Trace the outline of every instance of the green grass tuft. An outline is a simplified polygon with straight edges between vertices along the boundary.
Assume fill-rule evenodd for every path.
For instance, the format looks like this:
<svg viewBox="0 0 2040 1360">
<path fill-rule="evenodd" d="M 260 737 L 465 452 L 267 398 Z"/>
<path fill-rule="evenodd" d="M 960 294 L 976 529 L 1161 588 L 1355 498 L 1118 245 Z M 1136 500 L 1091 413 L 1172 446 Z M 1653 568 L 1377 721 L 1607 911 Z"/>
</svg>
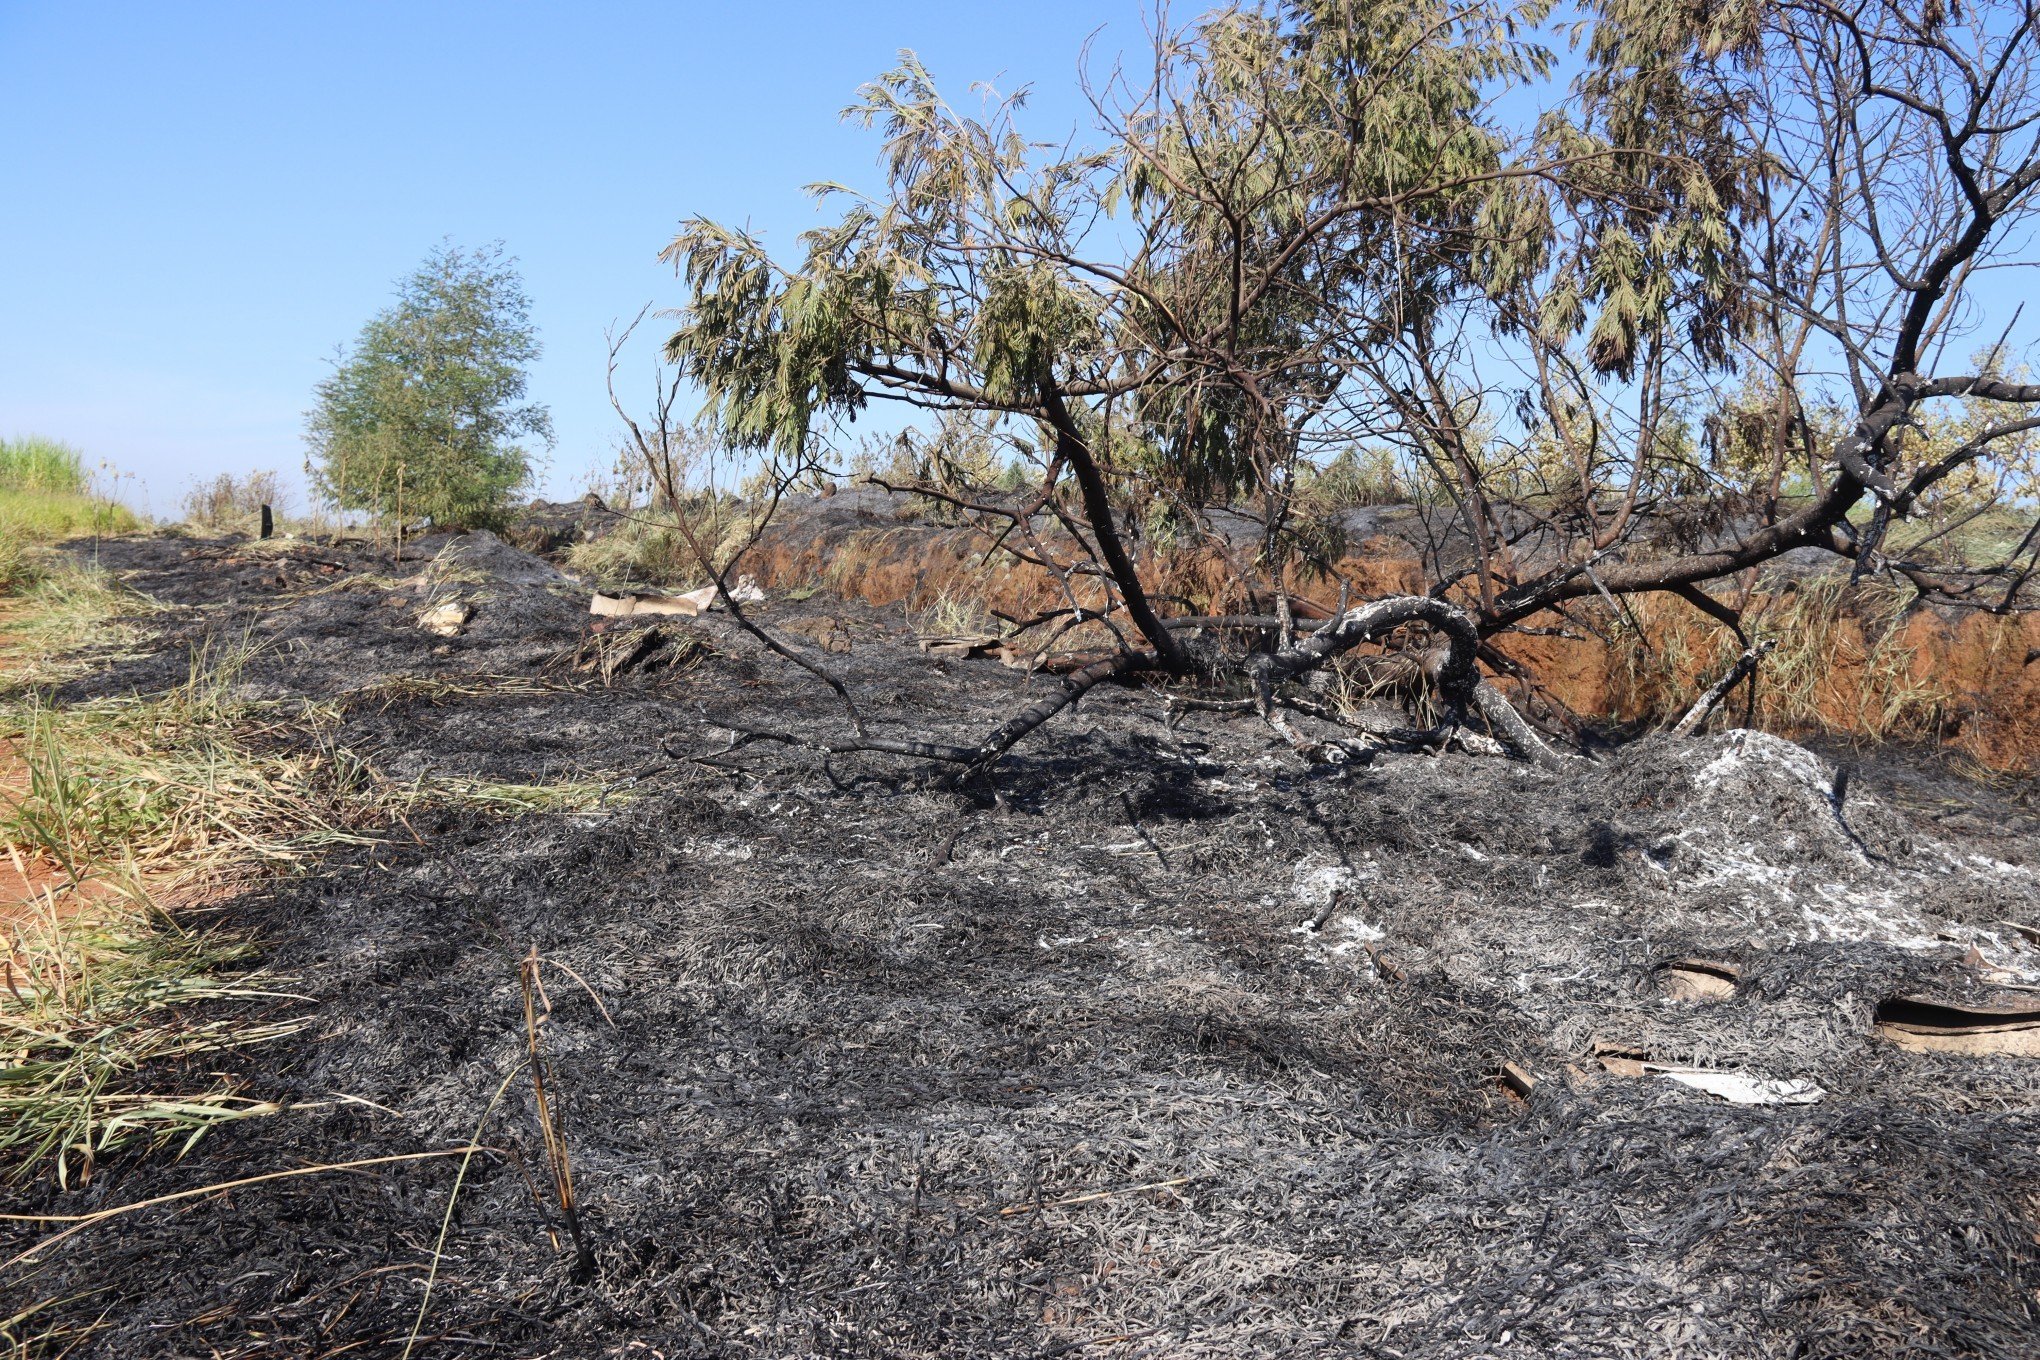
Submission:
<svg viewBox="0 0 2040 1360">
<path fill-rule="evenodd" d="M 11 591 L 35 575 L 30 545 L 86 535 L 106 535 L 132 532 L 142 527 L 139 518 L 126 507 L 93 493 L 92 480 L 84 465 L 82 454 L 70 445 L 40 436 L 0 440 L 0 593 Z"/>
<path fill-rule="evenodd" d="M 56 440 L 35 436 L 0 441 L 0 491 L 79 495 L 87 492 L 89 482 L 81 452 L 72 446 Z"/>
</svg>

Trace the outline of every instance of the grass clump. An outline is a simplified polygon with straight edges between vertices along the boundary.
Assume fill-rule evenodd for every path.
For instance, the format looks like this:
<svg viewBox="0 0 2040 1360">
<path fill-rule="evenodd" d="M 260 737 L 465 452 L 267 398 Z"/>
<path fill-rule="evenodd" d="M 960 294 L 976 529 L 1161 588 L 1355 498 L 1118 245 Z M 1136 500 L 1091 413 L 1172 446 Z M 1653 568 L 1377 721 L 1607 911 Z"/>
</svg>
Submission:
<svg viewBox="0 0 2040 1360">
<path fill-rule="evenodd" d="M 34 691 L 0 705 L 0 858 L 23 866 L 40 893 L 27 912 L 0 913 L 0 1164 L 0 1175 L 18 1180 L 46 1173 L 64 1187 L 81 1183 L 107 1153 L 132 1146 L 186 1148 L 221 1122 L 277 1111 L 189 1059 L 276 1039 L 301 1025 L 220 1014 L 217 1002 L 273 996 L 259 975 L 237 973 L 250 948 L 229 936 L 187 932 L 157 904 L 166 895 L 302 867 L 324 848 L 373 842 L 382 828 L 425 806 L 451 804 L 504 815 L 588 811 L 617 796 L 609 782 L 588 778 L 543 786 L 456 780 L 388 781 L 333 740 L 341 706 L 242 698 L 241 675 L 258 650 L 246 636 L 196 646 L 185 681 L 167 693 L 54 706 Z M 73 585 L 82 599 L 55 607 L 88 610 L 99 584 Z"/>
<path fill-rule="evenodd" d="M 220 1123 L 276 1111 L 276 1105 L 239 1095 L 229 1080 L 212 1074 L 198 1088 L 170 1091 L 135 1088 L 146 1072 L 176 1062 L 282 1037 L 303 1026 L 299 1020 L 258 1024 L 192 1015 L 199 1003 L 264 996 L 251 974 L 229 983 L 220 972 L 246 955 L 246 946 L 217 936 L 186 933 L 160 919 L 142 921 L 125 901 L 88 914 L 66 912 L 51 893 L 40 916 L 14 923 L 6 991 L 0 994 L 0 1165 L 16 1183 L 46 1172 L 65 1188 L 85 1183 L 104 1156 L 129 1147 L 176 1144 L 180 1153 Z"/>
<path fill-rule="evenodd" d="M 10 582 L 0 582 L 0 696 L 64 681 L 98 664 L 124 656 L 145 636 L 142 620 L 162 607 L 154 599 L 124 586 L 103 570 L 60 561 L 55 566 L 33 560 Z M 98 658 L 94 663 L 83 659 L 88 650 Z"/>
<path fill-rule="evenodd" d="M 167 692 L 54 705 L 42 686 L 86 668 L 80 653 L 139 643 L 143 617 L 158 607 L 99 572 L 58 565 L 12 594 L 0 650 L 0 863 L 15 868 L 33 896 L 0 907 L 0 1179 L 49 1178 L 76 1187 L 114 1151 L 188 1147 L 223 1122 L 276 1112 L 205 1058 L 293 1033 L 300 1020 L 267 1021 L 229 1003 L 275 997 L 276 981 L 244 970 L 250 945 L 217 932 L 191 932 L 160 906 L 265 873 L 290 872 L 337 844 L 366 844 L 420 806 L 448 803 L 506 815 L 595 808 L 615 791 L 593 778 L 542 786 L 435 780 L 393 783 L 336 742 L 342 705 L 249 699 L 242 675 L 259 650 L 250 636 L 214 638 L 194 648 L 185 680 Z"/>
<path fill-rule="evenodd" d="M 80 450 L 60 441 L 34 436 L 0 441 L 0 489 L 30 493 L 84 494 L 89 482 Z"/>
<path fill-rule="evenodd" d="M 84 1180 L 97 1160 L 119 1147 L 190 1144 L 220 1122 L 273 1111 L 214 1073 L 194 1078 L 189 1058 L 273 1039 L 296 1025 L 195 1016 L 199 1003 L 258 996 L 247 975 L 231 981 L 220 970 L 239 963 L 247 947 L 223 936 L 187 932 L 157 906 L 157 894 L 258 866 L 295 865 L 310 845 L 362 838 L 347 829 L 352 813 L 372 802 L 376 786 L 364 767 L 322 742 L 267 740 L 290 716 L 235 698 L 235 685 L 252 649 L 246 641 L 197 648 L 187 681 L 166 695 L 101 700 L 60 709 L 33 692 L 0 706 L 0 854 L 21 868 L 37 897 L 0 917 L 7 986 L 0 989 L 0 1172 L 17 1180 L 47 1172 L 65 1187 Z M 67 606 L 60 601 L 51 614 L 30 616 L 35 629 L 49 629 Z"/>
<path fill-rule="evenodd" d="M 950 637 L 1001 634 L 1005 627 L 991 614 L 981 595 L 951 584 L 943 587 L 919 610 L 912 615 L 915 628 L 921 635 Z"/>
<path fill-rule="evenodd" d="M 0 520 L 0 599 L 34 583 L 41 574 L 41 565 L 30 552 L 22 537 L 11 531 L 11 526 L 4 520 Z"/>
<path fill-rule="evenodd" d="M 682 514 L 687 528 L 715 563 L 730 562 L 748 543 L 759 527 L 759 510 L 726 496 L 705 495 L 689 498 L 677 514 L 671 509 L 637 509 L 626 514 L 611 533 L 573 545 L 568 552 L 569 568 L 605 587 L 648 585 L 693 588 L 709 581 L 679 525 Z"/>
<path fill-rule="evenodd" d="M 0 591 L 24 573 L 28 545 L 88 534 L 101 535 L 131 532 L 141 527 L 139 519 L 124 506 L 95 494 L 81 452 L 59 441 L 33 436 L 0 441 Z"/>
<path fill-rule="evenodd" d="M 425 801 L 448 803 L 488 812 L 514 815 L 541 812 L 584 813 L 630 801 L 628 792 L 619 792 L 614 784 L 606 780 L 584 779 L 537 784 L 441 779 L 419 787 Z"/>
<path fill-rule="evenodd" d="M 209 641 L 194 649 L 187 681 L 160 697 L 124 696 L 57 708 L 33 698 L 17 708 L 19 760 L 27 778 L 24 792 L 0 801 L 0 835 L 56 864 L 77 882 L 106 871 L 197 876 L 227 861 L 287 866 L 299 862 L 309 848 L 362 838 L 347 829 L 376 800 L 376 781 L 366 765 L 332 744 L 325 713 L 283 711 L 235 697 L 235 686 L 255 646 L 246 638 L 231 642 Z"/>
</svg>

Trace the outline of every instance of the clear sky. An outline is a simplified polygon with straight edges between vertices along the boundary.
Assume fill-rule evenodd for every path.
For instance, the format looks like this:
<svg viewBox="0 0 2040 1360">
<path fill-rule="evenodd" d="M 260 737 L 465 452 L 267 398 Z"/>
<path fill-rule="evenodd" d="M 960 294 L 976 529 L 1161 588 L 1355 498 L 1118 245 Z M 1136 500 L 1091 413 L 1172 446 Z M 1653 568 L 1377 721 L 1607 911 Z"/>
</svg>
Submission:
<svg viewBox="0 0 2040 1360">
<path fill-rule="evenodd" d="M 1080 119 L 1074 79 L 1084 39 L 1103 25 L 1096 50 L 1144 49 L 1144 5 L 1123 0 L 1034 0 L 1030 3 L 471 3 L 97 4 L 74 0 L 0 1 L 0 435 L 48 434 L 135 475 L 123 497 L 166 515 L 196 477 L 268 467 L 300 476 L 302 414 L 328 361 L 440 238 L 468 247 L 499 239 L 519 258 L 546 353 L 533 372 L 533 395 L 552 406 L 559 439 L 544 488 L 565 495 L 610 459 L 614 421 L 602 393 L 605 327 L 646 304 L 675 305 L 680 288 L 655 255 L 691 212 L 751 224 L 781 245 L 818 220 L 801 186 L 820 179 L 869 180 L 877 138 L 836 120 L 859 84 L 886 69 L 901 46 L 916 49 L 959 105 L 975 80 L 1036 87 L 1029 127 L 1060 137 Z"/>
</svg>

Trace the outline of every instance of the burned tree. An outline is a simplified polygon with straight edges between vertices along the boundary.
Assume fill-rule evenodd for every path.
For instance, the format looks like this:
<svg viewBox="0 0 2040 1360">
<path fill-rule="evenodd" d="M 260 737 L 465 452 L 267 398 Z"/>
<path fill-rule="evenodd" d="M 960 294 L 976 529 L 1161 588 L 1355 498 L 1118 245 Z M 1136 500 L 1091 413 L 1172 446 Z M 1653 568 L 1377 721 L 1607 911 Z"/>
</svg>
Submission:
<svg viewBox="0 0 2040 1360">
<path fill-rule="evenodd" d="M 1887 530 L 1954 474 L 1986 466 L 2039 421 L 2040 390 L 2007 367 L 2009 324 L 1973 367 L 1949 373 L 1941 357 L 1988 320 L 1973 296 L 1982 272 L 2017 261 L 2040 175 L 2033 6 L 2014 2 L 1917 16 L 1898 3 L 1675 6 L 1603 0 L 1584 29 L 1584 71 L 1529 131 L 1504 124 L 1495 97 L 1544 84 L 1555 57 L 1534 38 L 1543 7 L 1323 1 L 1217 13 L 1157 41 L 1152 65 L 1086 81 L 1100 147 L 1044 146 L 1021 136 L 1018 98 L 989 98 L 981 119 L 954 112 L 910 53 L 848 113 L 885 136 L 884 191 L 820 190 L 844 211 L 785 266 L 750 235 L 697 218 L 665 251 L 690 289 L 664 353 L 701 391 L 715 437 L 761 458 L 774 496 L 829 461 L 846 424 L 871 409 L 900 410 L 920 475 L 905 486 L 981 524 L 996 550 L 1050 574 L 1062 603 L 1012 625 L 1043 651 L 1080 625 L 1109 642 L 1055 694 L 970 746 L 872 735 L 851 703 L 855 748 L 982 764 L 1104 679 L 1216 672 L 1302 752 L 1336 760 L 1353 744 L 1300 733 L 1283 709 L 1325 717 L 1286 686 L 1361 643 L 1418 624 L 1418 656 L 1454 726 L 1476 714 L 1519 753 L 1557 760 L 1480 672 L 1496 637 L 1589 600 L 1667 591 L 1736 630 L 1762 564 L 1814 547 L 1911 582 L 1922 598 L 2019 608 L 2040 551 L 2030 532 L 2008 561 L 1948 567 L 1886 550 Z M 1465 566 L 1439 559 L 1428 593 L 1336 608 L 1299 639 L 1292 569 L 1312 551 L 1298 493 L 1327 459 L 1362 444 L 1388 448 L 1431 489 L 1470 551 Z M 1167 590 L 1156 540 L 1167 535 L 1225 564 L 1223 599 L 1189 611 Z M 964 464 L 990 446 L 1025 461 L 1029 486 L 993 496 Z M 1946 447 L 1924 439 L 1923 408 L 1952 398 L 1979 412 Z M 1251 638 L 1244 651 L 1192 646 L 1213 629 Z M 662 434 L 635 431 L 655 468 Z M 1701 530 L 1667 531 L 1697 505 Z"/>
</svg>

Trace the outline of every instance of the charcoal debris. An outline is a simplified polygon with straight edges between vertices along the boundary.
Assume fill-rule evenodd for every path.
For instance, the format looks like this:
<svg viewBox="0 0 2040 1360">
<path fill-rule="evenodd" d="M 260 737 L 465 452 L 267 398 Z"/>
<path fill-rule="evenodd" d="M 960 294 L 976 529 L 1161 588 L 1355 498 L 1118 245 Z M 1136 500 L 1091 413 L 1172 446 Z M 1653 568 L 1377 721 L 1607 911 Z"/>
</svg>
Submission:
<svg viewBox="0 0 2040 1360">
<path fill-rule="evenodd" d="M 343 844 L 208 909 L 209 926 L 245 933 L 295 998 L 319 1023 L 253 1053 L 207 1056 L 289 1113 L 225 1126 L 182 1157 L 100 1166 L 84 1198 L 22 1187 L 14 1211 L 61 1214 L 293 1167 L 463 1145 L 525 1053 L 515 961 L 532 944 L 598 995 L 561 981 L 544 1030 L 597 1272 L 575 1285 L 527 1175 L 543 1163 L 527 1087 L 511 1083 L 453 1215 L 426 1331 L 507 1354 L 756 1356 L 1141 1355 L 2014 1357 L 2032 1354 L 2040 1263 L 2040 1063 L 2008 1051 L 1950 1052 L 1897 1037 L 1970 1021 L 1879 1000 L 1912 997 L 1982 1015 L 2040 981 L 2040 826 L 2007 789 L 1857 754 L 1843 825 L 1822 754 L 1758 732 L 1640 740 L 1561 773 L 1491 757 L 1385 753 L 1369 765 L 1305 766 L 1249 722 L 1197 711 L 1161 720 L 1152 694 L 1103 687 L 982 780 L 950 786 L 908 762 L 730 741 L 746 723 L 821 736 L 844 730 L 835 696 L 722 616 L 589 622 L 586 587 L 500 541 L 476 539 L 447 588 L 476 607 L 461 636 L 438 640 L 385 599 L 446 545 L 407 545 L 405 563 L 326 544 L 265 564 L 294 583 L 282 594 L 191 541 L 108 541 L 100 561 L 171 607 L 144 620 L 154 639 L 59 696 L 174 687 L 206 630 L 245 628 L 266 642 L 241 679 L 251 694 L 338 700 L 336 741 L 390 774 L 504 781 L 603 778 L 623 794 L 599 809 L 509 815 L 451 808 L 373 847 Z M 66 1238 L 9 1281 L 9 1298 L 50 1301 L 36 1325 L 85 1329 L 73 1355 L 399 1353 L 455 1171 L 446 1159 L 255 1185 Z M 933 723 L 961 741 L 1059 680 L 919 650 L 904 614 L 821 597 L 760 604 L 767 627 L 827 617 L 858 644 L 829 658 L 866 695 L 874 731 Z M 1920 813 L 1931 798 L 1974 808 L 1975 832 Z M 8 1256 L 48 1229 L 0 1224 Z"/>
</svg>

